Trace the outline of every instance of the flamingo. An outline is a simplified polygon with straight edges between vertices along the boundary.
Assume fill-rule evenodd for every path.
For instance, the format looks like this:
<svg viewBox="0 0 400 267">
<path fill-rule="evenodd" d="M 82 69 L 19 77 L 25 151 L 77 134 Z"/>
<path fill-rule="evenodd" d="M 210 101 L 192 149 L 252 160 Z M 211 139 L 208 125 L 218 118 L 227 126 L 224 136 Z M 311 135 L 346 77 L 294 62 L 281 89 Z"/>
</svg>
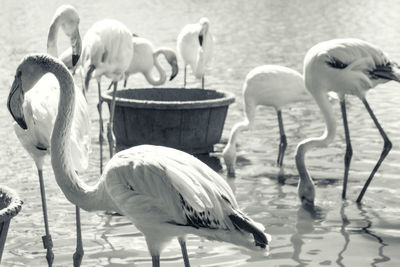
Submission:
<svg viewBox="0 0 400 267">
<path fill-rule="evenodd" d="M 232 128 L 227 145 L 225 147 L 222 154 L 227 168 L 228 176 L 235 176 L 236 150 L 236 145 L 239 132 L 252 128 L 254 123 L 256 107 L 261 105 L 273 107 L 277 114 L 280 133 L 280 141 L 277 162 L 278 167 L 282 167 L 284 155 L 287 144 L 283 123 L 281 110 L 283 106 L 296 102 L 310 100 L 311 98 L 305 88 L 303 76 L 295 70 L 286 67 L 275 65 L 263 65 L 252 69 L 247 75 L 243 86 L 244 112 L 244 120 L 235 124 Z"/>
<path fill-rule="evenodd" d="M 130 75 L 141 72 L 149 83 L 155 86 L 161 85 L 165 83 L 166 79 L 166 75 L 165 71 L 161 66 L 158 60 L 158 55 L 163 54 L 167 61 L 170 65 L 172 69 L 172 72 L 169 80 L 172 81 L 178 73 L 178 69 L 176 53 L 172 49 L 165 47 L 161 47 L 155 50 L 153 44 L 149 40 L 137 36 L 133 36 L 133 43 L 134 57 L 132 57 L 132 60 L 128 69 L 126 70 L 125 75 L 124 87 L 126 87 L 127 81 Z M 154 65 L 159 73 L 159 79 L 157 80 L 152 76 L 151 71 Z"/>
<path fill-rule="evenodd" d="M 60 91 L 59 83 L 55 77 L 51 73 L 46 73 L 35 83 L 30 91 L 26 92 L 23 104 L 22 111 L 26 119 L 26 123 L 20 123 L 15 115 L 14 130 L 20 142 L 33 159 L 36 165 L 38 172 L 41 193 L 43 214 L 46 234 L 43 238 L 44 248 L 48 250 L 46 256 L 49 266 L 52 266 L 54 255 L 52 251 L 52 242 L 48 224 L 46 198 L 43 177 L 43 166 L 45 157 L 49 155 L 50 147 L 50 139 L 54 126 L 54 122 L 56 117 Z M 80 172 L 88 168 L 88 157 L 90 149 L 90 123 L 88 112 L 87 103 L 82 93 L 78 92 L 75 96 L 76 104 L 73 115 L 71 141 L 72 145 L 69 151 L 72 156 L 74 170 Z M 81 51 L 81 41 L 79 31 L 79 16 L 75 8 L 69 5 L 62 5 L 56 11 L 51 23 L 48 36 L 47 49 L 48 53 L 57 57 L 57 44 L 58 30 L 61 27 L 66 35 L 70 37 L 72 48 L 72 62 L 74 65 L 78 61 Z M 73 257 L 74 261 L 74 266 L 80 266 L 83 255 L 79 208 L 76 206 L 77 240 L 77 246 L 76 251 Z M 12 96 L 10 95 L 7 105 L 12 115 Z"/>
<path fill-rule="evenodd" d="M 176 53 L 172 49 L 165 47 L 161 47 L 155 50 L 153 44 L 148 40 L 144 38 L 139 37 L 135 34 L 133 34 L 133 42 L 134 58 L 133 56 L 129 67 L 125 73 L 124 87 L 126 87 L 129 76 L 136 73 L 142 73 L 146 79 L 148 83 L 154 86 L 163 85 L 166 81 L 166 73 L 160 64 L 158 60 L 158 55 L 163 54 L 167 61 L 172 67 L 172 73 L 169 80 L 172 81 L 178 73 L 178 69 Z M 151 72 L 153 68 L 155 66 L 159 74 L 159 79 L 157 80 L 153 77 Z M 69 53 L 65 53 L 63 60 L 68 61 L 68 55 L 72 52 L 69 48 Z M 111 87 L 112 83 L 108 86 L 108 91 Z"/>
<path fill-rule="evenodd" d="M 196 78 L 201 78 L 202 82 L 202 87 L 204 90 L 204 78 L 205 72 L 207 68 L 208 62 L 211 60 L 213 47 L 213 38 L 210 32 L 210 23 L 208 18 L 202 17 L 197 24 L 189 24 L 184 27 L 179 34 L 177 40 L 177 50 L 184 62 L 184 88 L 186 85 L 186 68 L 189 64 Z"/>
<path fill-rule="evenodd" d="M 84 89 L 88 90 L 90 80 L 92 77 L 96 78 L 98 86 L 98 94 L 99 100 L 98 107 L 100 132 L 99 136 L 100 144 L 100 174 L 103 169 L 102 151 L 103 137 L 102 103 L 101 88 L 100 82 L 103 75 L 111 79 L 114 85 L 113 94 L 110 110 L 110 117 L 107 129 L 107 136 L 109 144 L 110 159 L 113 155 L 114 139 L 112 128 L 114 118 L 115 102 L 115 96 L 117 88 L 117 83 L 124 78 L 124 74 L 132 60 L 133 52 L 132 34 L 125 25 L 118 21 L 110 19 L 105 19 L 95 23 L 87 32 L 83 40 L 83 49 L 80 63 L 85 74 L 85 78 Z"/>
<path fill-rule="evenodd" d="M 305 164 L 305 155 L 308 150 L 317 147 L 325 147 L 332 142 L 336 133 L 336 123 L 331 105 L 328 100 L 327 91 L 336 91 L 340 101 L 346 141 L 345 165 L 342 197 L 346 198 L 346 190 L 349 168 L 352 155 L 352 150 L 346 112 L 345 94 L 356 95 L 363 103 L 384 141 L 384 147 L 379 159 L 367 180 L 357 199 L 357 203 L 360 203 L 369 185 L 384 159 L 390 151 L 392 144 L 374 114 L 366 99 L 366 92 L 377 85 L 392 80 L 400 82 L 400 75 L 399 66 L 390 60 L 384 52 L 376 46 L 365 41 L 357 39 L 336 39 L 319 43 L 310 49 L 307 53 L 304 60 L 304 68 L 305 84 L 307 89 L 315 99 L 325 120 L 326 128 L 322 136 L 303 140 L 297 147 L 295 159 L 300 178 L 298 189 L 298 194 L 302 204 L 313 207 L 315 196 L 315 187 Z"/>
<path fill-rule="evenodd" d="M 26 126 L 22 105 L 25 93 L 47 72 L 54 74 L 60 83 L 60 97 L 58 113 L 51 139 L 51 161 L 56 180 L 68 200 L 87 211 L 102 210 L 113 210 L 127 216 L 138 229 L 144 234 L 152 260 L 153 266 L 160 266 L 160 254 L 164 246 L 174 237 L 178 237 L 182 250 L 185 266 L 190 266 L 184 238 L 188 234 L 195 234 L 209 239 L 229 242 L 252 249 L 266 248 L 272 237 L 263 232 L 265 228 L 244 214 L 239 208 L 232 191 L 225 180 L 204 163 L 189 154 L 167 147 L 148 145 L 138 146 L 119 152 L 111 158 L 99 180 L 94 186 L 88 186 L 80 178 L 78 173 L 73 170 L 71 154 L 65 152 L 70 149 L 71 120 L 75 102 L 74 98 L 75 90 L 72 76 L 59 59 L 43 54 L 32 54 L 25 57 L 17 68 L 14 82 L 10 91 L 11 111 L 20 126 Z"/>
</svg>

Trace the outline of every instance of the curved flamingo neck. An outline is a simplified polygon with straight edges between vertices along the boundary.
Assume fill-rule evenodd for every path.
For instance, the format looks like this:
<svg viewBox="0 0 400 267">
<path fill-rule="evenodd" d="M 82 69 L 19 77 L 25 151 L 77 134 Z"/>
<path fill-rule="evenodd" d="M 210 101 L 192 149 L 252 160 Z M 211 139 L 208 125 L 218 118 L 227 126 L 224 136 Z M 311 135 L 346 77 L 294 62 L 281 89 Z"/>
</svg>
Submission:
<svg viewBox="0 0 400 267">
<path fill-rule="evenodd" d="M 47 44 L 47 53 L 48 53 L 53 56 L 56 57 L 58 56 L 58 50 L 57 45 L 58 33 L 61 23 L 60 16 L 58 15 L 53 18 L 53 19 L 49 29 Z"/>
<path fill-rule="evenodd" d="M 235 124 L 232 128 L 227 145 L 228 147 L 232 146 L 236 146 L 238 136 L 240 132 L 245 130 L 249 129 L 251 124 L 249 120 L 246 117 L 244 120 Z"/>
<path fill-rule="evenodd" d="M 298 145 L 295 158 L 297 167 L 300 177 L 300 183 L 309 183 L 313 184 L 312 180 L 307 169 L 305 165 L 305 155 L 307 151 L 313 148 L 320 147 L 325 147 L 332 142 L 335 136 L 336 132 L 336 123 L 332 108 L 329 102 L 326 92 L 322 90 L 316 91 L 310 91 L 316 101 L 325 120 L 326 126 L 325 130 L 322 136 L 318 137 L 309 138 L 304 140 Z"/>
<path fill-rule="evenodd" d="M 72 161 L 70 153 L 70 141 L 71 127 L 73 116 L 75 101 L 75 90 L 72 76 L 63 65 L 53 60 L 47 67 L 46 71 L 53 73 L 59 81 L 60 89 L 60 97 L 57 116 L 51 138 L 51 161 L 56 180 L 58 184 L 68 200 L 74 204 L 85 210 L 117 210 L 113 205 L 111 200 L 105 190 L 104 184 L 101 181 L 94 186 L 89 186 L 82 181 L 74 170 L 72 165 Z"/>
<path fill-rule="evenodd" d="M 157 80 L 152 76 L 151 71 L 146 72 L 145 75 L 146 80 L 151 84 L 155 86 L 161 85 L 165 83 L 166 79 L 166 73 L 160 64 L 158 60 L 158 57 L 159 55 L 164 53 L 163 50 L 159 49 L 157 51 L 153 53 L 153 57 L 154 65 L 156 68 L 159 74 L 159 79 Z"/>
</svg>

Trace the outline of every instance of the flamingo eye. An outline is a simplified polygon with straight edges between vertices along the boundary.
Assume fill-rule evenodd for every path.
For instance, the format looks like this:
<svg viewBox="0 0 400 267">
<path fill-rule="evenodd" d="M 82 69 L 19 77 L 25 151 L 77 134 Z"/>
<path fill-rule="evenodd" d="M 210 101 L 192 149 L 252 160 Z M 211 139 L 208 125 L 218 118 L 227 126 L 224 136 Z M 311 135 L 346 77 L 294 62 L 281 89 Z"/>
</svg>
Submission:
<svg viewBox="0 0 400 267">
<path fill-rule="evenodd" d="M 346 68 L 348 65 L 339 60 L 339 59 L 331 57 L 329 61 L 326 61 L 327 64 L 333 68 L 342 69 Z"/>
</svg>

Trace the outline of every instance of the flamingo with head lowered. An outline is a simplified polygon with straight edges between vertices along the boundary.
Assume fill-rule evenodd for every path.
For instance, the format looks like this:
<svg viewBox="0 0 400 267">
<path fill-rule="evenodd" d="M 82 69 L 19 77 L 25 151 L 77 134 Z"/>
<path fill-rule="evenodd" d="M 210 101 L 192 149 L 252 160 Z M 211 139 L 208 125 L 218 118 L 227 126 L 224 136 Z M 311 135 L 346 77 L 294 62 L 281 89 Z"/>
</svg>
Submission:
<svg viewBox="0 0 400 267">
<path fill-rule="evenodd" d="M 169 81 L 173 80 L 178 73 L 178 67 L 176 53 L 171 49 L 166 47 L 162 47 L 155 49 L 152 43 L 148 40 L 144 38 L 133 35 L 133 41 L 134 57 L 132 57 L 132 60 L 128 69 L 126 70 L 125 75 L 124 88 L 130 75 L 137 73 L 142 73 L 148 82 L 152 85 L 156 86 L 164 84 L 166 81 L 166 73 L 160 64 L 158 60 L 158 56 L 162 54 L 170 65 L 172 69 L 172 72 Z M 159 78 L 157 79 L 154 78 L 151 72 L 154 66 L 159 74 Z"/>
<path fill-rule="evenodd" d="M 263 65 L 255 68 L 247 74 L 243 87 L 244 116 L 244 120 L 235 124 L 232 128 L 228 142 L 222 153 L 227 168 L 228 176 L 235 176 L 236 150 L 236 145 L 239 132 L 250 129 L 254 126 L 256 108 L 261 105 L 273 107 L 276 111 L 280 133 L 280 142 L 277 163 L 278 167 L 282 167 L 284 155 L 287 143 L 282 116 L 282 107 L 288 104 L 300 101 L 310 100 L 312 98 L 305 89 L 303 76 L 295 70 L 281 66 L 273 65 Z"/>
<path fill-rule="evenodd" d="M 65 152 L 70 150 L 71 122 L 75 103 L 74 98 L 75 90 L 72 76 L 62 62 L 55 58 L 42 54 L 32 54 L 24 58 L 18 67 L 10 93 L 11 100 L 11 112 L 21 126 L 26 125 L 22 107 L 22 102 L 26 93 L 45 73 L 52 72 L 59 81 L 61 90 L 58 113 L 51 139 L 51 159 L 56 180 L 68 200 L 86 210 L 113 210 L 127 216 L 144 235 L 152 258 L 153 266 L 160 266 L 160 253 L 167 243 L 175 237 L 179 238 L 186 267 L 190 265 L 186 249 L 185 238 L 186 234 L 195 234 L 209 239 L 229 242 L 252 249 L 267 247 L 271 237 L 263 232 L 264 227 L 244 214 L 239 208 L 232 191 L 226 181 L 203 162 L 184 152 L 166 147 L 148 145 L 136 146 L 118 153 L 107 163 L 104 172 L 95 186 L 87 186 L 73 169 L 71 155 Z"/>
<path fill-rule="evenodd" d="M 210 31 L 210 23 L 208 19 L 204 17 L 200 19 L 198 23 L 193 24 L 189 24 L 184 27 L 179 34 L 177 40 L 177 50 L 184 62 L 184 88 L 186 85 L 186 68 L 189 64 L 196 78 L 201 78 L 202 82 L 202 87 L 204 90 L 204 77 L 208 64 L 212 57 L 213 45 L 213 38 Z"/>
<path fill-rule="evenodd" d="M 46 198 L 43 177 L 43 166 L 45 157 L 50 154 L 50 140 L 56 118 L 60 92 L 60 86 L 58 80 L 50 73 L 43 73 L 43 76 L 40 77 L 25 94 L 24 100 L 21 111 L 24 115 L 25 121 L 21 122 L 18 117 L 13 116 L 15 120 L 14 127 L 15 132 L 22 145 L 34 160 L 38 171 L 42 201 L 45 228 L 46 234 L 43 238 L 44 246 L 47 250 L 46 258 L 50 267 L 53 262 L 52 242 L 48 224 Z M 75 96 L 76 103 L 73 115 L 72 124 L 72 131 L 70 137 L 71 145 L 68 152 L 72 157 L 72 163 L 74 171 L 81 172 L 87 169 L 90 149 L 90 120 L 88 114 L 88 109 L 86 100 L 80 89 Z M 73 65 L 78 61 L 81 51 L 81 41 L 79 31 L 79 16 L 75 8 L 69 5 L 62 5 L 56 11 L 51 23 L 48 35 L 47 50 L 50 55 L 57 56 L 57 39 L 60 26 L 64 32 L 71 40 L 72 51 L 70 58 Z M 79 266 L 83 256 L 83 251 L 81 235 L 79 207 L 76 207 L 77 239 L 77 247 L 74 257 L 74 266 Z M 10 94 L 7 105 L 12 115 L 15 96 Z"/>
<path fill-rule="evenodd" d="M 369 185 L 392 146 L 390 141 L 366 100 L 366 92 L 377 85 L 392 80 L 400 82 L 400 74 L 399 65 L 390 60 L 382 50 L 373 44 L 357 39 L 335 39 L 317 44 L 308 51 L 304 60 L 304 74 L 306 87 L 317 103 L 326 123 L 326 130 L 322 136 L 315 138 L 309 138 L 299 143 L 296 153 L 296 163 L 300 178 L 298 192 L 301 202 L 305 205 L 314 206 L 315 190 L 313 182 L 305 165 L 305 156 L 308 150 L 318 147 L 324 147 L 331 143 L 336 133 L 336 123 L 331 105 L 328 100 L 327 92 L 334 91 L 339 95 L 347 148 L 345 156 L 345 165 L 342 197 L 345 198 L 349 168 L 352 155 L 352 150 L 346 111 L 345 94 L 356 95 L 363 103 L 384 141 L 384 147 L 378 161 L 372 171 L 358 197 L 357 202 L 361 201 Z"/>
</svg>

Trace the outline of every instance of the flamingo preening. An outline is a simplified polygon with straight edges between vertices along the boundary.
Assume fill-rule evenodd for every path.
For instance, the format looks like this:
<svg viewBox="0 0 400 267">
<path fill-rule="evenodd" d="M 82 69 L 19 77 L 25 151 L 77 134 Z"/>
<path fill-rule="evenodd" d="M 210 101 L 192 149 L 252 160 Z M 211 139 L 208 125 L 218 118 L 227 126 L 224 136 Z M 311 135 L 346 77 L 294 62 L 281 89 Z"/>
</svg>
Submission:
<svg viewBox="0 0 400 267">
<path fill-rule="evenodd" d="M 160 254 L 164 246 L 174 237 L 178 237 L 184 258 L 185 266 L 190 266 L 184 238 L 188 234 L 195 234 L 210 239 L 224 241 L 250 248 L 266 248 L 271 237 L 263 232 L 263 226 L 255 222 L 240 211 L 232 191 L 224 179 L 199 160 L 189 154 L 171 148 L 148 145 L 137 146 L 117 153 L 106 165 L 104 172 L 95 186 L 88 186 L 79 178 L 79 174 L 73 170 L 71 154 L 66 152 L 71 148 L 71 122 L 74 108 L 75 90 L 72 76 L 60 60 L 44 54 L 32 54 L 24 58 L 16 70 L 16 75 L 10 93 L 10 110 L 19 125 L 26 128 L 22 104 L 26 92 L 46 73 L 50 72 L 55 75 L 60 84 L 60 94 L 59 109 L 51 139 L 51 160 L 56 180 L 68 200 L 86 210 L 113 210 L 127 216 L 144 235 L 152 258 L 153 266 L 160 266 Z"/>
<path fill-rule="evenodd" d="M 105 19 L 95 23 L 88 31 L 85 35 L 83 41 L 83 47 L 81 59 L 81 64 L 85 77 L 85 90 L 88 90 L 90 80 L 92 77 L 96 78 L 98 86 L 98 93 L 99 101 L 98 105 L 100 134 L 99 133 L 100 149 L 100 173 L 102 172 L 103 166 L 102 154 L 103 134 L 102 105 L 101 87 L 100 82 L 103 75 L 111 79 L 114 85 L 112 101 L 110 107 L 110 117 L 107 129 L 107 135 L 109 146 L 110 158 L 113 156 L 114 138 L 112 129 L 113 125 L 115 105 L 115 97 L 118 81 L 124 79 L 124 74 L 132 61 L 133 51 L 132 35 L 130 31 L 125 25 L 118 21 L 110 19 Z"/>
<path fill-rule="evenodd" d="M 179 34 L 177 40 L 177 50 L 184 62 L 184 88 L 186 85 L 186 78 L 187 74 L 186 69 L 187 65 L 190 65 L 192 71 L 196 78 L 201 78 L 202 82 L 202 87 L 204 90 L 204 77 L 208 64 L 212 57 L 213 43 L 213 38 L 210 31 L 210 24 L 209 19 L 204 17 L 199 20 L 199 22 L 194 24 L 189 24 L 184 27 Z"/>
<path fill-rule="evenodd" d="M 238 135 L 241 131 L 247 130 L 253 127 L 255 119 L 255 114 L 257 106 L 269 106 L 274 108 L 277 114 L 278 122 L 280 133 L 280 138 L 279 151 L 277 161 L 278 166 L 282 167 L 284 155 L 287 143 L 282 117 L 282 107 L 294 102 L 310 100 L 312 98 L 305 89 L 303 76 L 295 70 L 286 67 L 274 65 L 263 65 L 255 68 L 248 73 L 244 82 L 243 89 L 244 115 L 244 120 L 235 124 L 232 128 L 227 145 L 225 147 L 222 154 L 227 168 L 228 176 L 235 176 L 236 150 L 236 146 Z"/>
<path fill-rule="evenodd" d="M 51 73 L 44 73 L 41 77 L 33 83 L 29 91 L 25 93 L 24 100 L 21 111 L 25 118 L 25 122 L 18 121 L 18 117 L 13 116 L 15 120 L 14 127 L 15 132 L 18 138 L 25 149 L 31 156 L 35 162 L 38 171 L 41 194 L 45 228 L 46 235 L 43 238 L 44 247 L 48 250 L 46 256 L 49 266 L 52 266 L 54 255 L 52 251 L 52 242 L 48 224 L 46 198 L 43 177 L 43 166 L 45 157 L 50 154 L 50 139 L 58 109 L 57 110 L 60 93 L 60 88 L 58 80 Z M 72 157 L 72 161 L 73 169 L 78 172 L 84 171 L 88 166 L 88 160 L 90 148 L 90 123 L 86 99 L 79 90 L 75 96 L 75 107 L 72 122 L 72 131 L 70 137 L 71 145 L 68 151 Z M 62 5 L 56 11 L 51 23 L 48 36 L 47 49 L 48 53 L 57 57 L 57 42 L 58 30 L 61 27 L 66 35 L 70 37 L 72 49 L 71 61 L 74 66 L 79 58 L 81 51 L 81 41 L 79 33 L 79 16 L 75 8 L 69 5 Z M 76 206 L 77 240 L 77 247 L 74 256 L 74 266 L 80 266 L 83 255 L 79 208 Z M 14 96 L 10 94 L 7 105 L 12 115 Z"/>
<path fill-rule="evenodd" d="M 363 103 L 384 141 L 384 147 L 379 159 L 367 180 L 357 199 L 358 204 L 361 201 L 370 183 L 392 146 L 390 141 L 374 114 L 366 99 L 366 92 L 377 85 L 392 80 L 400 82 L 400 73 L 399 66 L 388 58 L 383 51 L 376 46 L 364 41 L 356 39 L 335 39 L 317 44 L 308 51 L 304 60 L 304 74 L 306 87 L 316 101 L 326 122 L 326 129 L 321 137 L 304 139 L 298 146 L 296 153 L 296 163 L 300 178 L 298 193 L 303 205 L 314 206 L 315 190 L 313 182 L 305 165 L 305 155 L 308 150 L 317 147 L 324 147 L 333 141 L 336 131 L 336 123 L 332 109 L 327 96 L 328 91 L 334 91 L 339 96 L 344 127 L 347 148 L 344 161 L 345 165 L 342 197 L 345 198 L 349 168 L 352 155 L 352 150 L 346 112 L 345 94 L 356 95 Z"/>
</svg>

